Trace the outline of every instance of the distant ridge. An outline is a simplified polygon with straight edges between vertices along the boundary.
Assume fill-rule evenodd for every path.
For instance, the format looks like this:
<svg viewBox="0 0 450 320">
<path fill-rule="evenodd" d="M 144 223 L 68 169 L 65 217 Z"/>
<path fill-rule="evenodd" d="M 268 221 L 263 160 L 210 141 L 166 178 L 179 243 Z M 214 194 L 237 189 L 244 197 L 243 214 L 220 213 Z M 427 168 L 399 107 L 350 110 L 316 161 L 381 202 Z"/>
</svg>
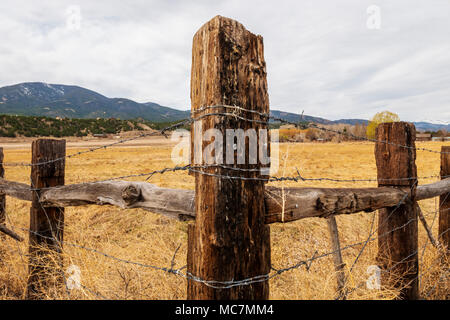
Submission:
<svg viewBox="0 0 450 320">
<path fill-rule="evenodd" d="M 99 118 L 136 119 L 140 118 L 154 122 L 169 122 L 184 119 L 190 117 L 190 112 L 178 110 L 151 102 L 145 103 L 138 103 L 132 100 L 124 98 L 109 98 L 91 90 L 77 86 L 44 83 L 40 82 L 28 82 L 0 88 L 0 114 L 69 118 L 92 119 Z M 271 110 L 272 116 L 293 122 L 308 121 L 326 125 L 333 124 L 345 124 L 352 125 L 369 123 L 363 119 L 344 119 L 333 121 L 318 117 L 296 114 L 277 110 Z M 416 128 L 423 131 L 436 131 L 442 129 L 450 131 L 450 124 L 440 124 L 425 122 L 415 122 Z"/>
<path fill-rule="evenodd" d="M 164 122 L 177 120 L 185 118 L 188 114 L 187 112 L 165 107 L 152 102 L 146 103 L 138 103 L 129 99 L 119 98 L 108 98 L 96 92 L 81 87 L 34 82 L 32 83 L 24 83 L 0 88 L 0 113 L 14 115 L 42 116 L 53 117 L 78 118 L 111 118 L 130 119 L 141 118 L 152 121 L 159 122 Z"/>
<path fill-rule="evenodd" d="M 350 119 L 328 120 L 323 118 L 304 115 L 302 119 L 302 115 L 282 111 L 272 110 L 271 113 L 272 116 L 286 120 L 291 122 L 310 121 L 315 123 L 327 125 L 338 124 L 342 124 L 353 125 L 360 124 L 367 125 L 369 121 L 364 119 Z M 413 122 L 417 130 L 424 131 L 431 131 L 446 130 L 450 133 L 450 124 L 435 123 L 425 122 Z"/>
</svg>

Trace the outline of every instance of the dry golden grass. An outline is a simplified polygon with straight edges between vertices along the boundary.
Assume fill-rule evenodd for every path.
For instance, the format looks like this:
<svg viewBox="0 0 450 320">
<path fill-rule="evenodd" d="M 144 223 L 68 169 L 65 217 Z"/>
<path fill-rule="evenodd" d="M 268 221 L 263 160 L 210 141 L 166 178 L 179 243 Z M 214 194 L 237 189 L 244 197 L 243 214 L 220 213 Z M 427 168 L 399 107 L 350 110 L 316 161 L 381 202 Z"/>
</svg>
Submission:
<svg viewBox="0 0 450 320">
<path fill-rule="evenodd" d="M 280 141 L 287 141 L 291 139 L 294 139 L 296 135 L 301 134 L 307 134 L 305 133 L 309 130 L 306 129 L 290 128 L 283 128 L 278 130 L 279 134 Z"/>
<path fill-rule="evenodd" d="M 95 249 L 119 258 L 162 267 L 169 267 L 176 248 L 181 245 L 175 260 L 177 268 L 186 264 L 187 224 L 169 219 L 140 209 L 124 210 L 114 207 L 88 206 L 84 207 L 66 208 L 64 238 L 64 264 L 66 269 L 72 263 L 81 269 L 82 289 L 69 291 L 49 288 L 46 299 L 98 299 L 102 297 L 113 299 L 186 299 L 186 281 L 182 278 L 160 271 L 114 260 L 97 253 L 79 248 L 73 244 Z M 364 178 L 377 177 L 372 143 L 327 143 L 323 144 L 303 143 L 298 144 L 280 144 L 280 155 L 288 155 L 281 162 L 285 175 L 296 175 L 296 166 L 305 177 Z M 66 184 L 104 179 L 129 174 L 146 172 L 173 166 L 170 157 L 172 146 L 121 147 L 98 151 L 69 159 L 66 164 Z M 277 269 L 289 266 L 314 255 L 331 251 L 327 226 L 325 219 L 313 218 L 286 224 L 271 225 L 272 264 Z M 313 261 L 308 272 L 304 266 L 285 273 L 271 280 L 270 299 L 335 299 L 336 280 L 331 256 Z M 23 299 L 26 287 L 27 269 L 27 241 L 20 243 L 8 238 L 2 240 L 2 259 L 0 263 L 0 299 Z M 438 263 L 438 252 L 428 241 L 424 229 L 419 224 L 419 243 L 420 249 L 427 243 L 424 251 L 420 250 L 420 288 L 422 296 L 428 294 L 430 299 L 448 299 L 448 281 L 444 276 L 449 264 Z M 350 289 L 363 284 L 349 295 L 349 299 L 392 299 L 396 294 L 395 290 L 368 290 L 364 284 L 368 278 L 367 268 L 375 263 L 378 243 L 371 241 L 367 246 L 352 272 L 348 272 L 362 245 L 343 251 L 343 258 L 347 266 L 348 284 Z M 361 213 L 337 217 L 342 247 L 367 239 L 372 221 L 377 213 Z M 7 197 L 7 224 L 14 227 L 19 234 L 27 235 L 20 227 L 29 228 L 29 203 Z M 194 180 L 185 171 L 152 176 L 150 182 L 163 187 L 194 189 Z M 440 162 L 439 154 L 418 151 L 417 162 L 419 176 L 438 175 Z M 30 168 L 17 167 L 6 167 L 5 179 L 29 183 Z M 434 214 L 438 206 L 435 199 L 420 202 L 429 225 L 433 224 L 433 233 L 437 235 L 437 221 Z M 30 150 L 5 150 L 5 162 L 27 162 L 31 160 Z M 285 182 L 283 186 L 353 187 L 354 183 L 310 182 Z M 442 143 L 429 142 L 418 145 L 439 151 Z M 355 185 L 359 187 L 369 187 L 377 184 L 364 182 Z M 73 153 L 83 149 L 69 149 L 67 153 Z M 429 183 L 435 180 L 431 179 L 419 183 Z"/>
</svg>

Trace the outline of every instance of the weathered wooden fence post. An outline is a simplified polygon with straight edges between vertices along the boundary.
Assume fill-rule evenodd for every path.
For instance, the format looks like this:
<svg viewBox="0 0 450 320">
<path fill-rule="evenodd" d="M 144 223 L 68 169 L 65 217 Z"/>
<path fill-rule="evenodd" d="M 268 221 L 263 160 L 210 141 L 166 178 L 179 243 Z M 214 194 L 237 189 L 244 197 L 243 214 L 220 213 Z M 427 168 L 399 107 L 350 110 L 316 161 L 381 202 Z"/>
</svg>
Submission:
<svg viewBox="0 0 450 320">
<path fill-rule="evenodd" d="M 400 299 L 419 299 L 418 286 L 418 221 L 415 206 L 415 192 L 417 184 L 417 169 L 415 163 L 416 156 L 415 143 L 416 133 L 414 125 L 406 122 L 396 122 L 394 123 L 383 123 L 378 126 L 376 132 L 376 140 L 389 142 L 387 143 L 377 142 L 375 146 L 375 154 L 378 176 L 378 185 L 396 187 L 411 193 L 411 198 L 403 205 L 379 210 L 378 231 L 378 254 L 377 259 L 381 268 L 389 272 L 382 272 L 382 283 L 392 285 L 400 290 Z"/>
<path fill-rule="evenodd" d="M 246 129 L 253 129 L 259 136 L 267 127 L 265 114 L 269 114 L 269 105 L 262 37 L 253 34 L 246 30 L 242 24 L 230 19 L 218 16 L 205 24 L 194 36 L 191 81 L 191 116 L 198 119 L 191 128 L 191 162 L 193 166 L 206 164 L 205 155 L 208 151 L 204 148 L 211 140 L 211 133 L 214 137 L 216 163 L 248 170 L 239 171 L 217 166 L 199 169 L 204 173 L 193 172 L 196 181 L 195 194 L 196 219 L 194 225 L 190 225 L 188 231 L 188 274 L 204 280 L 237 281 L 256 276 L 265 275 L 270 272 L 270 229 L 265 223 L 264 180 L 243 180 L 239 177 L 254 178 L 260 177 L 259 164 L 249 164 L 249 152 L 259 149 L 258 141 L 252 141 L 252 134 Z M 188 299 L 269 299 L 269 283 L 263 278 L 258 282 L 217 289 L 189 279 L 187 294 Z M 227 146 L 226 129 L 243 129 L 244 141 L 245 163 L 236 165 L 236 151 L 231 152 L 234 163 L 227 162 L 225 155 L 230 147 L 242 151 L 241 139 Z M 223 142 L 223 156 L 217 143 Z M 223 286 L 219 283 L 210 283 L 215 286 Z M 255 121 L 246 121 L 241 118 L 253 119 Z M 223 176 L 234 176 L 238 178 L 228 178 Z M 243 108 L 254 112 L 238 109 Z M 225 106 L 239 106 L 234 108 Z"/>
<path fill-rule="evenodd" d="M 43 208 L 39 201 L 40 191 L 36 190 L 32 192 L 32 205 L 30 211 L 29 256 L 29 274 L 27 292 L 27 299 L 39 299 L 43 297 L 43 293 L 51 286 L 59 286 L 62 282 L 62 258 L 59 253 L 61 252 L 62 246 L 64 222 L 64 208 L 50 207 Z M 39 139 L 32 142 L 32 164 L 37 164 L 32 166 L 31 171 L 31 189 L 37 189 L 64 185 L 65 163 L 66 140 L 43 139 Z M 51 161 L 62 158 L 61 160 Z M 44 164 L 38 163 L 49 162 Z"/>
<path fill-rule="evenodd" d="M 0 241 L 6 240 L 5 239 L 5 235 L 7 235 L 18 241 L 23 241 L 22 237 L 6 227 L 6 196 L 4 193 L 0 193 Z M 0 178 L 4 178 L 4 168 L 3 164 L 4 158 L 3 149 L 4 148 L 0 147 Z M 4 253 L 2 246 L 0 244 L 0 260 L 4 259 L 3 258 L 2 256 Z"/>
<path fill-rule="evenodd" d="M 439 229 L 439 238 L 440 242 L 446 250 L 447 252 L 450 251 L 450 196 L 450 192 L 441 196 L 440 197 Z M 450 176 L 450 146 L 442 146 L 441 151 L 441 179 Z"/>
</svg>

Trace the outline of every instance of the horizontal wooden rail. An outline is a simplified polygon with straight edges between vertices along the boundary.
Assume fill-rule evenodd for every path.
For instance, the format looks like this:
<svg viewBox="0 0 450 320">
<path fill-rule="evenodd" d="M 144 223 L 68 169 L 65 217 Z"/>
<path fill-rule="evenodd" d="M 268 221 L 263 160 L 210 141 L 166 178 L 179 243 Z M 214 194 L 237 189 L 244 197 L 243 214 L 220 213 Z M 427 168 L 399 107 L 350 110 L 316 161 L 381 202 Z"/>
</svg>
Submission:
<svg viewBox="0 0 450 320">
<path fill-rule="evenodd" d="M 68 185 L 42 190 L 40 200 L 44 207 L 62 207 L 88 205 L 92 204 L 101 205 L 113 205 L 124 209 L 139 208 L 181 220 L 189 220 L 195 217 L 194 190 L 160 188 L 152 184 L 143 182 L 113 181 L 88 183 Z M 369 212 L 387 207 L 391 207 L 404 202 L 409 195 L 407 190 L 403 191 L 397 188 L 386 187 L 370 188 L 289 188 L 266 187 L 265 195 L 266 207 L 266 223 L 288 222 L 311 217 L 327 217 L 331 215 L 348 214 L 364 211 Z M 417 187 L 416 194 L 416 200 L 422 200 L 438 196 L 450 192 L 450 177 L 437 182 Z M 0 179 L 0 193 L 23 200 L 31 201 L 32 192 L 27 184 Z"/>
<path fill-rule="evenodd" d="M 2 178 L 0 178 L 0 193 L 16 198 L 22 200 L 28 201 L 32 201 L 32 192 L 29 185 L 22 183 L 12 181 L 8 181 Z"/>
</svg>

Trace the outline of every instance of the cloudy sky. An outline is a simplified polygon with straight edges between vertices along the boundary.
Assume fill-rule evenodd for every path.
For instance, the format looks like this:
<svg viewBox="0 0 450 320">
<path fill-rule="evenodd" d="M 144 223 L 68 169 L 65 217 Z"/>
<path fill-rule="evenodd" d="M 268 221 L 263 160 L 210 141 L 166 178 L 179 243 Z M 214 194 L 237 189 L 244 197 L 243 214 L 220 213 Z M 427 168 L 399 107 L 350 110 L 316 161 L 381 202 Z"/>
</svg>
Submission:
<svg viewBox="0 0 450 320">
<path fill-rule="evenodd" d="M 150 101 L 184 110 L 189 108 L 189 86 L 192 40 L 194 33 L 207 21 L 218 14 L 239 20 L 251 31 L 264 37 L 271 108 L 329 118 L 369 118 L 379 111 L 388 110 L 398 113 L 401 119 L 409 121 L 430 120 L 450 121 L 450 0 L 358 0 L 234 1 L 186 1 L 116 0 L 102 1 L 80 0 L 67 1 L 63 0 L 0 0 L 0 86 L 33 81 L 77 85 L 88 88 L 110 97 L 125 97 L 141 102 Z"/>
</svg>

